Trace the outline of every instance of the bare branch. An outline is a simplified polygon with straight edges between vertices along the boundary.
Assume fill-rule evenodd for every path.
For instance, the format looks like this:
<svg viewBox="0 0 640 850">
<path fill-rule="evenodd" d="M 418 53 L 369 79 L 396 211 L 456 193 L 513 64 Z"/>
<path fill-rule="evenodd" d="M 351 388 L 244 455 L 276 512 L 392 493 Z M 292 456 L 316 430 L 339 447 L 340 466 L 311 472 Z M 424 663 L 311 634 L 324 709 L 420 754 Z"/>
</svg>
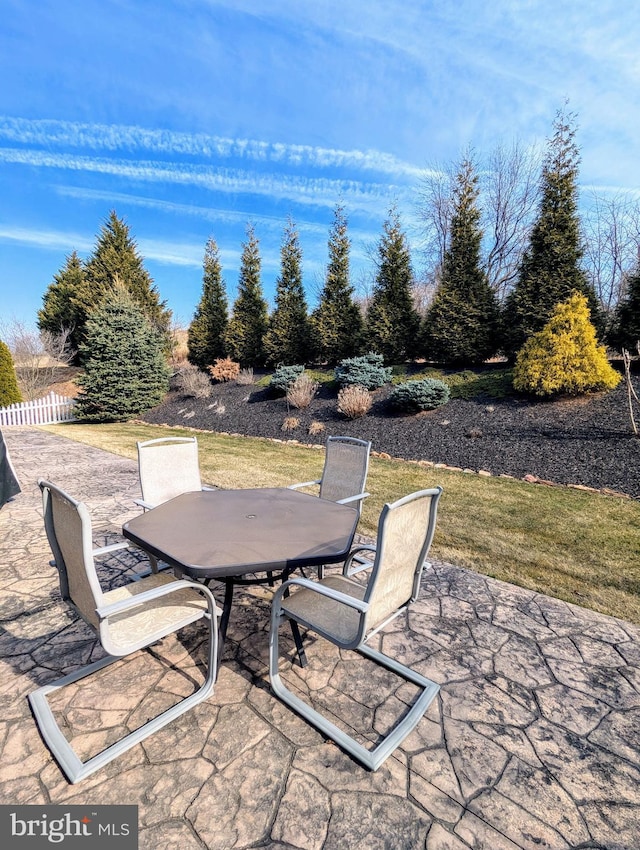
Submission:
<svg viewBox="0 0 640 850">
<path fill-rule="evenodd" d="M 594 191 L 589 197 L 588 207 L 582 218 L 585 241 L 584 246 L 584 256 L 588 273 L 607 316 L 607 331 L 614 321 L 616 307 L 625 294 L 627 276 L 636 265 L 640 256 L 640 202 L 621 193 L 607 198 Z"/>
<path fill-rule="evenodd" d="M 631 381 L 631 365 L 632 359 L 629 351 L 623 348 L 622 353 L 625 375 L 625 379 L 627 390 L 627 397 L 631 424 L 634 435 L 638 436 L 638 429 L 634 415 L 634 400 L 638 405 L 640 402 Z M 636 345 L 639 356 L 640 354 L 640 341 Z"/>
<path fill-rule="evenodd" d="M 50 384 L 54 382 L 59 371 L 72 363 L 76 353 L 69 343 L 71 329 L 65 327 L 59 334 L 46 331 L 39 332 L 29 328 L 23 323 L 14 319 L 3 331 L 8 346 L 12 353 L 21 392 L 25 399 L 37 398 Z"/>
</svg>

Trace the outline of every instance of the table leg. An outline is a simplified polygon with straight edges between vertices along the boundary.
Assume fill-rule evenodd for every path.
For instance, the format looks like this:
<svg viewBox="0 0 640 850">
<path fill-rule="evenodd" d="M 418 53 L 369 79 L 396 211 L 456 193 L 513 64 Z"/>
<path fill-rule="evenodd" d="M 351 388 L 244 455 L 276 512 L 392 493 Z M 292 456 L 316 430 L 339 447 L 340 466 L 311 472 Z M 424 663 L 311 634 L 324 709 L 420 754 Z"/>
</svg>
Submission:
<svg viewBox="0 0 640 850">
<path fill-rule="evenodd" d="M 234 589 L 234 582 L 229 580 L 225 582 L 225 593 L 222 613 L 219 625 L 218 652 L 218 668 L 219 668 L 223 652 L 232 604 Z"/>
</svg>

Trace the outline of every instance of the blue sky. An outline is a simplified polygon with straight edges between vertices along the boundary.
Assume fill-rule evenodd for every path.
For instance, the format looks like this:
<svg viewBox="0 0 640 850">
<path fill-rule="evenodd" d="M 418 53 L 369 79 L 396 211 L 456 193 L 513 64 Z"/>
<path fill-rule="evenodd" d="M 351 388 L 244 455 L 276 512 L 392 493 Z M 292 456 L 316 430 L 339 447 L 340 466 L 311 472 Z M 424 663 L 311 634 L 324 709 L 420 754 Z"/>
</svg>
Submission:
<svg viewBox="0 0 640 850">
<path fill-rule="evenodd" d="M 354 284 L 372 271 L 368 253 L 377 242 L 390 205 L 397 204 L 413 246 L 420 242 L 416 205 L 423 169 L 455 160 L 470 146 L 483 154 L 499 143 L 544 144 L 555 114 L 567 99 L 579 125 L 577 140 L 582 152 L 580 184 L 608 194 L 626 190 L 640 197 L 640 4 L 631 0 L 452 0 L 448 1 L 332 0 L 3 0 L 0 45 L 0 320 L 33 323 L 45 290 L 72 250 L 86 258 L 111 208 L 126 219 L 160 293 L 182 326 L 189 322 L 201 294 L 204 245 L 211 235 L 218 243 L 230 300 L 235 297 L 239 260 L 247 222 L 253 221 L 262 250 L 264 294 L 272 301 L 282 235 L 288 215 L 298 224 L 304 259 L 304 279 L 310 304 L 314 304 L 326 261 L 327 235 L 336 202 L 343 202 L 350 224 Z"/>
</svg>

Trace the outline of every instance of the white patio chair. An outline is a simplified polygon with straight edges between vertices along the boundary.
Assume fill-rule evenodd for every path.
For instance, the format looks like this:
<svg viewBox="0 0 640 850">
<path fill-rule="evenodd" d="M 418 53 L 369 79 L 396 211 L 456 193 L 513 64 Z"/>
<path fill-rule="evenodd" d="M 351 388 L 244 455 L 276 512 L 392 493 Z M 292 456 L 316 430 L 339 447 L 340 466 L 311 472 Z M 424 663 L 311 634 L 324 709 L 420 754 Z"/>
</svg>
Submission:
<svg viewBox="0 0 640 850">
<path fill-rule="evenodd" d="M 165 573 L 153 575 L 106 592 L 102 591 L 96 572 L 94 557 L 118 546 L 93 551 L 91 521 L 87 508 L 51 483 L 40 479 L 38 483 L 43 495 L 45 528 L 59 574 L 61 594 L 95 632 L 107 656 L 31 693 L 28 698 L 41 735 L 70 782 L 75 784 L 95 772 L 211 695 L 217 673 L 217 608 L 211 591 L 201 584 L 175 578 Z M 47 694 L 89 676 L 123 657 L 148 646 L 202 617 L 208 618 L 209 636 L 208 667 L 205 680 L 198 690 L 86 761 L 81 760 L 63 733 L 47 700 Z"/>
<path fill-rule="evenodd" d="M 134 502 L 146 511 L 183 493 L 214 488 L 202 484 L 200 474 L 197 441 L 195 437 L 166 437 L 145 441 L 137 441 L 138 468 L 142 499 L 134 499 Z M 159 570 L 157 559 L 148 552 L 151 573 Z"/>
<path fill-rule="evenodd" d="M 371 442 L 346 436 L 329 436 L 326 443 L 325 458 L 321 479 L 289 485 L 289 489 L 299 489 L 319 485 L 319 497 L 340 503 L 351 505 L 361 512 L 363 500 L 370 494 L 364 491 L 368 470 Z M 324 577 L 324 566 L 319 566 L 318 571 L 318 578 Z"/>
<path fill-rule="evenodd" d="M 345 563 L 342 575 L 331 575 L 319 581 L 298 578 L 290 579 L 279 588 L 273 599 L 270 638 L 270 678 L 272 690 L 279 698 L 370 770 L 376 770 L 413 729 L 439 691 L 439 686 L 401 663 L 366 645 L 367 640 L 418 598 L 421 577 L 435 530 L 438 504 L 442 487 L 417 492 L 385 506 L 380 515 L 375 556 L 367 584 L 355 580 L 350 576 L 367 568 L 363 566 L 352 567 L 356 554 L 367 547 L 353 550 Z M 371 749 L 364 746 L 285 686 L 280 678 L 278 629 L 281 623 L 286 620 L 300 624 L 344 650 L 354 650 L 421 688 L 420 694 L 402 719 Z"/>
<path fill-rule="evenodd" d="M 211 488 L 202 485 L 199 466 L 197 441 L 195 437 L 165 437 L 146 441 L 137 441 L 138 468 L 142 499 L 133 500 L 146 511 L 183 493 Z"/>
</svg>

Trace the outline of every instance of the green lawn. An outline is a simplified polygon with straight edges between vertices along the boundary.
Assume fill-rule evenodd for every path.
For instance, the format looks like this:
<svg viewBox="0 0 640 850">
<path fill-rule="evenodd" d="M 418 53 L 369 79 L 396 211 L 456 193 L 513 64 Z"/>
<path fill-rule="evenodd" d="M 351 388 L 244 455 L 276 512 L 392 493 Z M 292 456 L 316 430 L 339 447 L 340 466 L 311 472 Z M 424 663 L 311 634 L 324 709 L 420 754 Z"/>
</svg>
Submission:
<svg viewBox="0 0 640 850">
<path fill-rule="evenodd" d="M 413 463 L 372 458 L 367 488 L 371 495 L 365 502 L 359 531 L 373 535 L 382 504 L 417 490 L 439 484 L 444 487 L 432 555 L 457 565 L 640 624 L 640 502 L 559 487 L 553 488 L 512 480 L 449 472 Z M 254 438 L 224 436 L 208 432 L 197 432 L 203 481 L 225 487 L 278 486 L 320 477 L 324 453 L 298 445 Z M 192 433 L 184 429 L 138 424 L 85 425 L 72 423 L 45 427 L 49 431 L 135 459 L 135 440 Z"/>
</svg>

